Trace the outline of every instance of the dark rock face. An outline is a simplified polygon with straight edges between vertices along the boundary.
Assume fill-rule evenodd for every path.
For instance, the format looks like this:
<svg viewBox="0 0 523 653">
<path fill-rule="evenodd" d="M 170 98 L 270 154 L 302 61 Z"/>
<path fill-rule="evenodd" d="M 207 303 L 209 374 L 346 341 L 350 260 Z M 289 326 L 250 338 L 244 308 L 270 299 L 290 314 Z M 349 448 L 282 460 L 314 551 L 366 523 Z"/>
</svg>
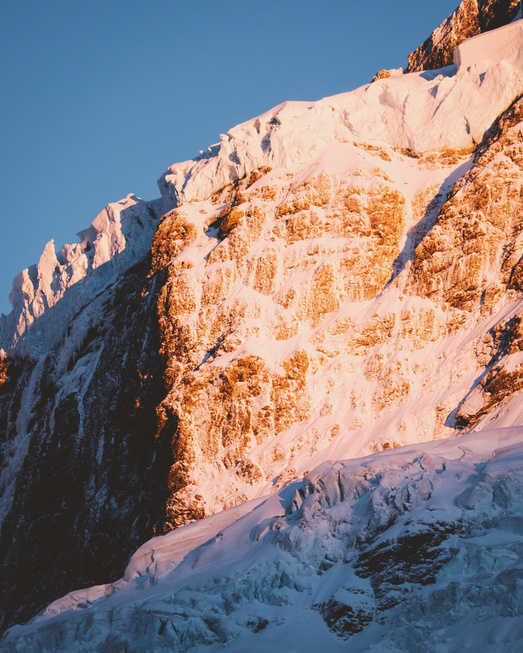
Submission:
<svg viewBox="0 0 523 653">
<path fill-rule="evenodd" d="M 351 636 L 364 630 L 367 625 L 372 622 L 373 618 L 372 610 L 356 608 L 330 597 L 331 598 L 314 607 L 319 611 L 330 630 L 336 635 L 342 639 L 347 639 Z"/>
<path fill-rule="evenodd" d="M 156 354 L 158 350 L 154 305 L 155 300 L 154 281 L 143 283 L 150 265 L 145 261 L 127 272 L 118 283 L 106 290 L 72 320 L 65 339 L 42 361 L 4 359 L 0 392 L 0 420 L 5 456 L 2 462 L 4 477 L 11 458 L 25 454 L 10 495 L 7 487 L 1 504 L 8 509 L 2 525 L 0 546 L 2 609 L 2 628 L 26 620 L 51 601 L 69 591 L 83 586 L 101 583 L 121 575 L 128 557 L 140 543 L 153 535 L 165 498 L 169 442 L 156 437 L 155 407 L 161 398 L 163 389 L 162 374 Z"/>
<path fill-rule="evenodd" d="M 341 639 L 349 639 L 354 635 L 362 631 L 375 620 L 382 621 L 388 617 L 385 613 L 405 601 L 413 591 L 425 585 L 434 584 L 439 570 L 452 559 L 453 552 L 448 546 L 449 536 L 455 532 L 457 526 L 451 523 L 433 524 L 429 529 L 401 536 L 397 541 L 385 541 L 378 544 L 365 543 L 354 564 L 356 575 L 363 579 L 369 579 L 371 591 L 353 587 L 345 587 L 347 603 L 332 596 L 327 600 L 312 607 L 319 611 L 330 630 Z"/>
<path fill-rule="evenodd" d="M 431 35 L 420 47 L 409 56 L 407 72 L 416 72 L 441 68 L 453 64 L 453 51 L 455 47 L 467 39 L 487 31 L 498 28 L 511 22 L 517 17 L 521 5 L 520 0 L 464 0 L 459 6 Z"/>
<path fill-rule="evenodd" d="M 215 367 L 206 374 L 199 369 L 202 359 L 237 347 L 231 323 L 242 316 L 243 306 L 220 308 L 232 283 L 226 272 L 198 298 L 207 311 L 192 332 L 184 319 L 195 310 L 188 262 L 169 261 L 196 238 L 196 228 L 175 210 L 160 225 L 153 244 L 152 259 L 136 264 L 73 318 L 63 339 L 41 360 L 20 357 L 0 358 L 0 499 L 1 627 L 24 621 L 55 598 L 79 587 L 103 583 L 121 576 L 128 556 L 147 538 L 205 514 L 197 501 L 190 505 L 181 492 L 190 485 L 189 466 L 197 470 L 199 459 L 194 454 L 193 418 L 204 406 L 211 416 L 201 448 L 209 460 L 227 448 L 222 462 L 243 486 L 258 484 L 264 471 L 248 457 L 250 440 L 262 443 L 304 417 L 295 400 L 306 386 L 310 359 L 300 350 L 287 361 L 284 372 L 271 378 L 261 359 L 245 357 L 225 371 Z M 511 254 L 500 263 L 502 291 L 523 289 L 523 252 L 505 240 L 522 230 L 520 202 L 492 161 L 496 153 L 503 153 L 519 179 L 523 150 L 516 128 L 523 116 L 521 102 L 515 104 L 480 150 L 474 169 L 455 190 L 437 217 L 435 227 L 417 248 L 413 262 L 418 294 L 458 309 L 493 307 L 497 290 L 475 282 L 491 250 Z M 356 569 L 361 578 L 369 579 L 373 599 L 383 613 L 396 605 L 394 590 L 404 580 L 420 586 L 434 581 L 434 571 L 446 561 L 444 547 L 451 530 L 441 529 L 372 548 L 360 555 Z M 453 47 L 467 38 L 510 22 L 519 11 L 519 0 L 466 0 L 409 59 L 409 71 L 437 68 L 451 63 Z M 491 333 L 493 353 L 488 352 L 488 373 L 480 389 L 487 398 L 478 413 L 478 402 L 463 403 L 456 415 L 457 427 L 471 425 L 495 403 L 523 388 L 523 373 L 502 364 L 505 358 L 523 350 L 520 316 Z M 237 252 L 261 232 L 266 216 L 260 209 L 235 207 L 248 202 L 249 183 L 224 190 L 219 203 L 233 202 L 233 207 L 208 227 L 217 227 L 221 246 L 214 251 L 215 265 L 230 261 L 232 271 L 241 257 Z M 392 227 L 403 220 L 402 198 L 384 188 L 367 211 L 378 242 L 373 259 L 381 288 L 388 279 L 400 237 Z M 312 237 L 316 225 L 305 221 L 312 202 L 322 210 L 333 193 L 326 178 L 301 190 L 292 206 L 281 204 L 286 244 Z M 333 596 L 316 607 L 330 628 L 341 637 L 359 633 L 373 618 L 374 603 L 356 609 Z M 326 301 L 335 296 L 333 277 L 325 274 L 310 295 L 327 299 L 302 304 L 302 319 L 309 319 L 313 327 L 334 308 Z M 354 347 L 373 347 L 392 330 L 385 316 L 354 337 Z M 278 259 L 262 258 L 255 274 L 255 290 L 267 296 L 278 269 Z M 448 247 L 458 235 L 467 242 L 466 277 L 477 285 L 460 286 L 454 262 L 463 257 L 463 243 Z M 363 210 L 350 187 L 345 197 L 345 215 Z M 485 208 L 485 215 L 476 221 L 485 230 L 471 232 L 469 214 Z M 281 325 L 281 340 L 294 336 L 292 322 Z M 115 635 L 108 643 L 112 651 L 127 645 Z M 262 190 L 269 205 L 277 191 L 267 186 Z M 423 285 L 446 275 L 452 283 Z M 484 188 L 496 188 L 495 198 L 483 197 Z M 251 624 L 255 633 L 267 624 L 261 619 Z M 267 466 L 281 455 L 275 447 Z M 386 392 L 389 399 L 396 390 L 391 382 Z M 263 391 L 271 400 L 257 402 Z M 427 339 L 437 338 L 427 326 Z M 215 306 L 218 319 L 210 320 Z"/>
</svg>

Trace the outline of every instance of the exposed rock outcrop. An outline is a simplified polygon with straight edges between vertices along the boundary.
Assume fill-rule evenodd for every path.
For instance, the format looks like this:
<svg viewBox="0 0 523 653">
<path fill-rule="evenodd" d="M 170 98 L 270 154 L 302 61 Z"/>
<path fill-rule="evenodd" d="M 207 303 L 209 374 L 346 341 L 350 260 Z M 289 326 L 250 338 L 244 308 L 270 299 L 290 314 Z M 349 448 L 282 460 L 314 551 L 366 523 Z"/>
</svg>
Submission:
<svg viewBox="0 0 523 653">
<path fill-rule="evenodd" d="M 172 260 L 162 259 L 169 276 L 158 307 L 168 392 L 158 410 L 161 428 L 175 432 L 166 528 L 234 505 L 306 472 L 305 465 L 335 449 L 353 453 L 393 447 L 421 438 L 433 438 L 499 415 L 501 406 L 521 389 L 519 362 L 512 356 L 520 343 L 516 336 L 501 347 L 490 334 L 503 331 L 506 320 L 519 324 L 519 249 L 521 104 L 519 100 L 498 120 L 471 161 L 466 153 L 416 159 L 374 145 L 363 150 L 375 163 L 370 176 L 360 167 L 344 178 L 325 172 L 297 184 L 295 175 L 268 172 L 251 185 L 246 178 L 215 195 L 216 205 L 189 202 L 164 219 L 179 224 L 182 209 L 189 239 L 187 254 L 176 243 Z M 384 173 L 388 160 L 410 166 L 409 180 L 422 171 L 448 182 L 428 185 L 413 198 L 408 186 Z M 479 407 L 474 389 L 480 377 L 486 398 Z M 436 342 L 446 342 L 446 350 L 431 361 Z M 454 171 L 469 170 L 461 179 Z M 423 415 L 413 407 L 423 404 Z"/>
<path fill-rule="evenodd" d="M 4 352 L 0 352 L 1 514 L 2 591 L 11 597 L 5 607 L 5 624 L 24 619 L 58 594 L 119 575 L 129 553 L 144 539 L 275 491 L 321 463 L 457 434 L 457 430 L 523 424 L 523 409 L 516 404 L 523 386 L 521 293 L 523 289 L 522 200 L 523 60 L 518 49 L 477 69 L 381 77 L 358 90 L 314 103 L 286 103 L 235 128 L 199 159 L 171 166 L 159 181 L 163 200 L 149 203 L 130 197 L 104 210 L 78 243 L 57 254 L 50 243 L 38 265 L 23 272 L 14 286 L 14 312 L 1 323 Z M 478 17 L 489 27 L 515 17 L 515 3 L 464 3 L 434 43 L 432 61 L 457 43 Z M 325 597 L 314 608 L 330 628 L 340 615 L 340 624 L 354 627 L 341 601 Z M 370 572 L 374 551 L 359 566 L 377 586 L 381 577 Z"/>
<path fill-rule="evenodd" d="M 462 42 L 481 33 L 492 30 L 507 24 L 521 16 L 521 0 L 464 0 L 457 8 L 431 35 L 419 48 L 409 55 L 408 66 L 406 72 L 415 72 L 438 69 L 453 64 L 453 50 Z"/>
<path fill-rule="evenodd" d="M 449 200 L 442 208 L 435 224 L 417 248 L 413 264 L 416 291 L 429 297 L 444 301 L 454 308 L 473 310 L 481 307 L 483 312 L 489 311 L 502 295 L 506 302 L 510 297 L 517 298 L 519 290 L 520 259 L 523 255 L 523 244 L 520 237 L 523 228 L 521 186 L 523 166 L 523 145 L 522 141 L 523 117 L 523 100 L 518 100 L 497 122 L 476 155 L 474 165 L 455 187 Z"/>
</svg>

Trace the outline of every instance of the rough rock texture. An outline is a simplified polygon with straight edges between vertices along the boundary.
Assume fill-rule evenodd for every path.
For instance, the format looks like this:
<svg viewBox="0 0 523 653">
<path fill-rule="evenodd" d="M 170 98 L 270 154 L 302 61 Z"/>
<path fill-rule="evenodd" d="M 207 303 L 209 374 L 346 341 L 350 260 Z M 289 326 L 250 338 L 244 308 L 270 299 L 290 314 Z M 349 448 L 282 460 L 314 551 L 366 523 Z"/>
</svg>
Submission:
<svg viewBox="0 0 523 653">
<path fill-rule="evenodd" d="M 434 225 L 416 249 L 412 265 L 413 289 L 463 316 L 467 313 L 479 314 L 479 322 L 489 323 L 488 317 L 500 311 L 503 305 L 514 301 L 515 310 L 505 315 L 488 330 L 484 327 L 478 358 L 486 364 L 456 412 L 456 424 L 462 428 L 476 423 L 479 418 L 507 402 L 523 387 L 521 313 L 518 300 L 522 289 L 520 279 L 523 256 L 522 229 L 522 178 L 523 152 L 522 139 L 523 101 L 519 99 L 495 124 L 476 154 L 474 166 L 456 185 L 449 200 L 443 206 Z"/>
<path fill-rule="evenodd" d="M 154 316 L 154 283 L 142 284 L 149 264 L 145 262 L 125 273 L 113 287 L 96 299 L 69 323 L 65 338 L 42 359 L 7 357 L 2 360 L 2 385 L 0 389 L 0 411 L 2 423 L 2 522 L 0 554 L 3 564 L 0 586 L 4 625 L 25 620 L 60 592 L 69 591 L 80 585 L 99 583 L 117 574 L 138 544 L 154 533 L 155 520 L 160 520 L 166 485 L 165 449 L 170 444 L 155 438 L 154 410 L 163 389 Z"/>
<path fill-rule="evenodd" d="M 520 356 L 519 268 L 521 256 L 521 101 L 517 101 L 494 125 L 458 183 L 428 184 L 413 197 L 409 185 L 384 173 L 391 160 L 443 179 L 468 157 L 458 152 L 415 159 L 383 147 L 369 146 L 363 151 L 376 162 L 370 174 L 361 166 L 343 178 L 329 173 L 308 177 L 263 170 L 215 193 L 211 203 L 187 203 L 164 218 L 153 245 L 153 274 L 162 263 L 168 277 L 157 304 L 168 393 L 158 408 L 159 430 L 173 437 L 173 462 L 170 477 L 165 529 L 242 502 L 305 473 L 311 462 L 339 449 L 354 454 L 451 434 L 452 429 L 475 425 L 482 416 L 493 420 L 523 385 Z M 168 251 L 162 233 L 174 234 Z"/>
<path fill-rule="evenodd" d="M 347 365 L 347 353 L 377 344 L 392 326 L 395 316 L 373 317 L 366 326 L 360 325 L 351 343 L 354 318 L 340 319 L 346 307 L 373 299 L 385 286 L 402 249 L 408 222 L 420 219 L 437 191 L 433 188 L 408 199 L 377 165 L 392 158 L 387 149 L 370 150 L 376 165 L 371 170 L 357 169 L 345 180 L 329 173 L 300 180 L 300 175 L 279 174 L 265 170 L 221 190 L 209 203 L 186 204 L 164 217 L 153 242 L 153 275 L 160 269 L 168 274 L 157 304 L 166 385 L 170 390 L 158 409 L 159 433 L 169 433 L 173 441 L 173 464 L 169 478 L 170 497 L 167 508 L 167 529 L 245 500 L 285 470 L 279 484 L 295 475 L 294 460 L 305 448 L 324 447 L 341 429 L 328 415 L 340 407 L 325 398 L 324 392 L 335 394 L 346 377 L 332 378 L 328 370 L 338 356 L 340 370 Z M 386 392 L 384 383 L 374 402 L 389 404 L 407 392 L 408 381 L 392 381 Z M 300 423 L 302 434 L 291 450 L 277 439 L 288 437 L 291 429 Z M 311 427 L 317 413 L 324 414 L 326 434 Z M 317 383 L 325 387 L 320 405 L 315 402 L 311 390 Z M 216 477 L 224 479 L 212 495 L 204 488 Z M 359 399 L 351 399 L 355 409 Z"/>
<path fill-rule="evenodd" d="M 484 313 L 491 309 L 500 295 L 516 297 L 520 289 L 521 259 L 523 255 L 522 230 L 522 192 L 523 150 L 522 136 L 523 100 L 518 100 L 497 122 L 476 155 L 474 165 L 453 189 L 452 196 L 442 207 L 435 224 L 417 248 L 413 264 L 413 272 L 416 282 L 416 291 L 429 297 L 444 301 L 454 308 L 470 310 L 481 308 Z"/>
<path fill-rule="evenodd" d="M 102 212 L 76 246 L 69 246 L 58 255 L 48 246 L 39 264 L 19 275 L 13 296 L 14 312 L 2 321 L 0 369 L 2 593 L 10 597 L 4 606 L 6 624 L 23 619 L 61 593 L 81 584 L 97 583 L 118 575 L 134 547 L 147 538 L 271 493 L 325 462 L 457 434 L 462 429 L 523 424 L 523 374 L 521 202 L 523 108 L 516 96 L 523 91 L 523 65 L 518 51 L 510 61 L 497 61 L 484 73 L 463 71 L 383 77 L 356 91 L 313 103 L 288 103 L 237 127 L 199 159 L 170 167 L 160 181 L 164 208 L 130 197 Z M 315 614 L 327 624 L 353 634 L 370 617 L 365 609 L 355 618 L 339 598 L 326 597 L 316 603 Z M 380 553 L 371 551 L 358 567 L 377 593 L 382 578 L 370 570 Z M 449 533 L 440 529 L 433 538 L 419 540 L 436 552 Z M 387 560 L 398 560 L 398 550 L 389 542 Z"/>
<path fill-rule="evenodd" d="M 170 475 L 165 529 L 242 502 L 302 475 L 314 462 L 340 451 L 354 454 L 447 435 L 457 429 L 503 418 L 503 410 L 523 386 L 519 351 L 520 293 L 521 105 L 518 99 L 486 134 L 472 159 L 466 150 L 432 150 L 421 157 L 380 144 L 344 141 L 329 146 L 315 161 L 321 172 L 306 166 L 257 170 L 201 199 L 187 200 L 165 217 L 153 243 L 153 274 L 163 270 L 168 276 L 157 307 L 168 392 L 157 411 L 159 432 L 172 436 L 173 462 Z M 174 184 L 181 173 L 195 184 L 200 168 L 189 174 L 185 166 L 162 178 L 162 185 Z M 340 159 L 352 164 L 340 171 Z"/>
<path fill-rule="evenodd" d="M 437 69 L 453 64 L 453 49 L 465 40 L 484 32 L 492 30 L 507 24 L 521 15 L 521 0 L 464 0 L 457 8 L 431 35 L 419 48 L 409 55 L 407 72 L 411 72 Z"/>
</svg>

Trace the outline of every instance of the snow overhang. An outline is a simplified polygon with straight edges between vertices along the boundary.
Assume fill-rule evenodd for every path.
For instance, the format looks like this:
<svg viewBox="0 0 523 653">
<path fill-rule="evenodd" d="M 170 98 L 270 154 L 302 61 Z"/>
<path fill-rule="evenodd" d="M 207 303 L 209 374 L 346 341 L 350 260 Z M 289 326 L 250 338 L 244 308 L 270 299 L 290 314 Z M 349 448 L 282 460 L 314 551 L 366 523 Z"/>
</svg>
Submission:
<svg viewBox="0 0 523 653">
<path fill-rule="evenodd" d="M 456 47 L 453 53 L 453 59 L 458 71 L 463 70 L 486 61 L 493 62 L 512 59 L 523 50 L 523 20 L 518 20 L 508 25 L 479 35 L 465 41 Z"/>
</svg>

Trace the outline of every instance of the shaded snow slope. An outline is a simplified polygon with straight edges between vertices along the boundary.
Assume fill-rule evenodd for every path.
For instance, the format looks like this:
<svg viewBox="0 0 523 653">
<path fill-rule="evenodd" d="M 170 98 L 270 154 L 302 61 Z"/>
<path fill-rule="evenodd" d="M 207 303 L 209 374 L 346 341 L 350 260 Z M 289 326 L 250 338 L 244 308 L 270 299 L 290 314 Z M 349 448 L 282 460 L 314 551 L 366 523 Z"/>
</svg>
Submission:
<svg viewBox="0 0 523 653">
<path fill-rule="evenodd" d="M 523 635 L 522 553 L 523 549 L 523 428 L 478 432 L 450 440 L 407 447 L 351 461 L 326 462 L 303 479 L 260 503 L 236 508 L 147 543 L 132 558 L 124 578 L 116 583 L 73 593 L 56 602 L 26 626 L 12 628 L 0 649 L 4 651 L 96 651 L 100 653 L 118 650 L 237 651 L 297 650 L 362 651 L 517 651 Z"/>
<path fill-rule="evenodd" d="M 91 585 L 122 574 L 129 554 L 153 534 L 155 522 L 161 518 L 166 482 L 169 444 L 155 437 L 155 409 L 162 396 L 162 374 L 157 353 L 154 282 L 146 283 L 147 263 L 143 261 L 122 274 L 82 310 L 62 324 L 63 338 L 37 361 L 16 357 L 4 359 L 0 392 L 0 528 L 0 558 L 2 569 L 0 576 L 0 621 L 2 626 L 26 620 L 52 600 L 79 585 Z"/>
</svg>

